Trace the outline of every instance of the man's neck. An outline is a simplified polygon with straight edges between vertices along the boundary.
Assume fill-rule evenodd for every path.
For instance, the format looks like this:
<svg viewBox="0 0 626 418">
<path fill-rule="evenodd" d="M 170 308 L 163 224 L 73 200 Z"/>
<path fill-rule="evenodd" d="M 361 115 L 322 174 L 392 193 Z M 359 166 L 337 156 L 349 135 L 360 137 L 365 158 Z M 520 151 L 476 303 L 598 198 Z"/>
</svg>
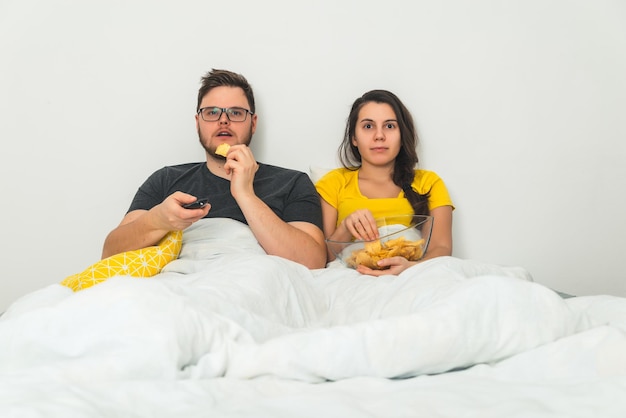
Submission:
<svg viewBox="0 0 626 418">
<path fill-rule="evenodd" d="M 226 163 L 226 159 L 219 159 L 209 155 L 207 155 L 207 167 L 211 173 L 219 177 L 229 180 L 231 179 L 231 175 L 227 174 L 224 168 L 224 164 Z"/>
</svg>

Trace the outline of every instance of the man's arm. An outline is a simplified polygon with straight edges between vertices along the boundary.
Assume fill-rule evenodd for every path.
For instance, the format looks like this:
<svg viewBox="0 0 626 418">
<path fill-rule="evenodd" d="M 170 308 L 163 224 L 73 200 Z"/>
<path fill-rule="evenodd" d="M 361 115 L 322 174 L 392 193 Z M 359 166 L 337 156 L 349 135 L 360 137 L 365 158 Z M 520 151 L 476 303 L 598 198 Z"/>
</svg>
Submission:
<svg viewBox="0 0 626 418">
<path fill-rule="evenodd" d="M 325 267 L 327 257 L 323 232 L 315 225 L 308 222 L 294 222 L 286 223 L 281 219 L 259 198 L 255 195 L 247 195 L 240 197 L 237 201 L 248 223 L 258 242 L 268 254 L 280 256 L 302 264 L 312 269 Z"/>
<path fill-rule="evenodd" d="M 258 166 L 250 149 L 246 146 L 231 146 L 224 168 L 227 174 L 231 176 L 231 192 L 244 215 L 248 224 L 259 243 L 268 254 L 280 256 L 302 264 L 310 268 L 323 268 L 326 264 L 326 247 L 322 230 L 314 224 L 307 222 L 286 222 L 276 215 L 270 207 L 255 194 L 253 183 Z"/>
<path fill-rule="evenodd" d="M 194 196 L 180 192 L 176 192 L 169 196 L 160 204 L 148 210 L 135 210 L 126 214 L 119 225 L 109 233 L 105 240 L 102 253 L 102 259 L 122 252 L 135 250 L 154 245 L 170 231 L 183 230 L 206 215 L 210 209 L 210 204 L 198 209 L 186 209 L 181 206 L 196 200 Z"/>
</svg>

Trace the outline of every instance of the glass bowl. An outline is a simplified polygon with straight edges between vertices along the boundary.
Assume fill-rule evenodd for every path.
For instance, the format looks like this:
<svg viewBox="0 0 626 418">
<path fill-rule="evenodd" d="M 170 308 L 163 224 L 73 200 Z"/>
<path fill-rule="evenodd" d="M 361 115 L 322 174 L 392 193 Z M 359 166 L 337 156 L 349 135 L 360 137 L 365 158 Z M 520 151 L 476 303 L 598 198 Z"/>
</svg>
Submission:
<svg viewBox="0 0 626 418">
<path fill-rule="evenodd" d="M 426 252 L 429 244 L 434 220 L 433 216 L 406 214 L 375 219 L 379 232 L 379 239 L 370 241 L 360 240 L 342 241 L 326 240 L 327 245 L 332 254 L 346 266 L 354 268 L 361 264 L 374 269 L 383 269 L 375 263 L 379 260 L 396 256 L 402 256 L 411 261 L 416 261 L 422 258 Z"/>
</svg>

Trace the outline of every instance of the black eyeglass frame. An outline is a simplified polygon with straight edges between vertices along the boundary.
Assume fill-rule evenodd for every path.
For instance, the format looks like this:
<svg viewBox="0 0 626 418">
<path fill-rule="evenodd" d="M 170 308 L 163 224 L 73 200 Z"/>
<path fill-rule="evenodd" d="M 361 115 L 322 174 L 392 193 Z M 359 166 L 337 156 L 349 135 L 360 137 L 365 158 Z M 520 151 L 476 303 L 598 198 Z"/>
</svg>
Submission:
<svg viewBox="0 0 626 418">
<path fill-rule="evenodd" d="M 229 121 L 234 122 L 242 122 L 246 121 L 248 113 L 249 114 L 254 116 L 254 112 L 244 108 L 240 107 L 236 107 L 222 108 L 215 106 L 205 106 L 207 107 L 200 108 L 197 112 L 198 116 L 199 114 L 203 120 L 207 122 L 214 122 L 219 121 L 223 113 L 225 113 Z M 204 118 L 203 111 L 206 109 L 211 109 L 215 110 L 219 108 L 220 112 L 215 120 L 207 120 Z M 245 112 L 244 118 L 240 121 L 231 119 L 231 110 L 236 110 Z"/>
</svg>

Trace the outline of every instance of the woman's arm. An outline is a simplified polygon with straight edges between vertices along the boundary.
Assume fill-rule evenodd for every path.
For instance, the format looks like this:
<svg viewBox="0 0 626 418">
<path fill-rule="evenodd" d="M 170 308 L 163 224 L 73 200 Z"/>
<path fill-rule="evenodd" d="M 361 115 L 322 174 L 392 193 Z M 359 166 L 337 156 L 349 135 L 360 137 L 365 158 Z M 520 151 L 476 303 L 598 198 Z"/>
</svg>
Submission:
<svg viewBox="0 0 626 418">
<path fill-rule="evenodd" d="M 430 241 L 425 256 L 419 261 L 422 261 L 441 256 L 450 256 L 452 253 L 452 206 L 441 206 L 431 210 L 431 215 L 434 218 L 432 231 Z"/>
</svg>

